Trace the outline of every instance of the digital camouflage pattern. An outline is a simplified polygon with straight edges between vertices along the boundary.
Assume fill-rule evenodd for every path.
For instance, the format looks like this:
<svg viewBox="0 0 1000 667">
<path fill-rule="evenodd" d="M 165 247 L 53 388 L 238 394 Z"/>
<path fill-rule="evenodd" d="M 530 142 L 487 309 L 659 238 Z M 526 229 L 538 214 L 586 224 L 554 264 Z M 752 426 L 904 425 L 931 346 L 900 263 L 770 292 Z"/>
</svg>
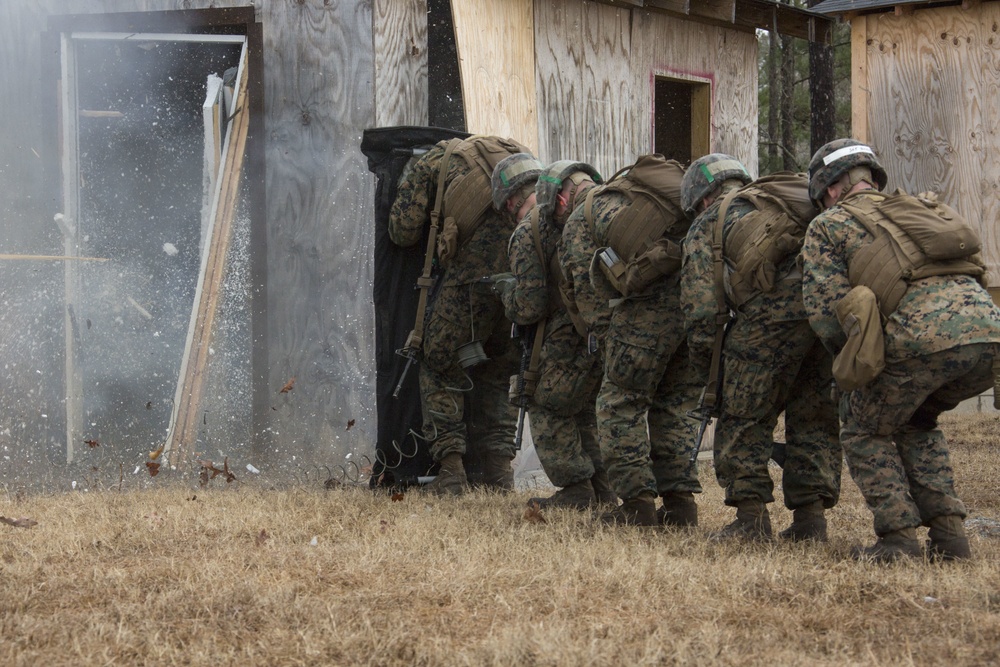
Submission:
<svg viewBox="0 0 1000 667">
<path fill-rule="evenodd" d="M 604 468 L 597 439 L 594 404 L 601 375 L 601 356 L 587 353 L 586 341 L 575 329 L 562 302 L 550 288 L 556 277 L 549 274 L 549 266 L 561 243 L 562 231 L 548 216 L 541 216 L 538 225 L 544 258 L 539 256 L 532 231 L 533 219 L 542 212 L 537 206 L 518 225 L 511 237 L 509 246 L 510 270 L 516 279 L 515 287 L 504 294 L 504 305 L 508 318 L 520 325 L 534 325 L 547 316 L 539 363 L 539 379 L 528 409 L 534 446 L 544 470 L 554 485 L 564 487 L 589 479 Z"/>
<path fill-rule="evenodd" d="M 559 262 L 564 278 L 563 292 L 567 295 L 592 334 L 600 341 L 605 337 L 610 318 L 610 300 L 620 296 L 603 274 L 592 277 L 590 269 L 599 248 L 592 237 L 584 212 L 586 196 L 577 198 L 577 205 L 563 228 L 561 245 L 558 250 Z M 628 204 L 627 196 L 616 193 L 607 193 L 594 200 L 594 216 L 603 215 L 608 208 Z"/>
<path fill-rule="evenodd" d="M 685 415 L 694 406 L 701 388 L 689 363 L 680 304 L 679 275 L 658 278 L 638 295 L 623 299 L 616 293 L 604 342 L 605 352 L 604 375 L 597 399 L 598 431 L 602 453 L 612 486 L 618 496 L 626 500 L 648 493 L 659 495 L 676 492 L 701 492 L 696 466 L 688 464 L 698 424 Z M 592 242 L 595 248 L 606 246 L 613 219 L 630 202 L 626 196 L 612 191 L 595 196 L 593 208 L 596 234 Z M 678 220 L 669 226 L 671 232 L 684 236 L 688 220 Z M 590 281 L 607 280 L 594 262 L 590 268 Z"/>
<path fill-rule="evenodd" d="M 1000 354 L 1000 345 L 977 343 L 955 347 L 890 364 L 871 384 L 841 397 L 841 437 L 850 472 L 873 514 L 875 533 L 880 536 L 901 529 L 923 525 L 940 516 L 966 516 L 966 509 L 954 490 L 954 476 L 945 435 L 936 426 L 937 416 L 992 386 L 992 363 Z"/>
<path fill-rule="evenodd" d="M 886 368 L 871 383 L 840 398 L 841 440 L 852 476 L 873 513 L 877 535 L 927 523 L 931 518 L 953 514 L 964 517 L 965 511 L 955 492 L 946 441 L 936 424 L 938 415 L 991 386 L 992 361 L 1000 352 L 1000 311 L 976 280 L 968 276 L 927 277 L 910 284 L 899 305 L 884 325 Z M 850 289 L 847 266 L 854 254 L 874 237 L 844 209 L 836 205 L 817 216 L 808 227 L 803 250 L 803 296 L 810 323 L 829 350 L 838 351 L 846 340 L 833 310 Z M 851 197 L 866 197 L 863 191 Z"/>
<path fill-rule="evenodd" d="M 473 288 L 478 278 L 507 270 L 506 244 L 515 224 L 509 215 L 488 209 L 485 219 L 459 250 L 439 279 L 443 281 L 435 299 L 429 305 L 419 369 L 419 380 L 424 418 L 424 437 L 429 439 L 432 458 L 439 460 L 449 453 L 465 453 L 468 436 L 465 411 L 466 393 L 473 389 L 473 380 L 458 364 L 457 349 L 472 340 L 481 340 L 491 361 L 474 369 L 479 379 L 475 390 L 487 392 L 475 401 L 485 410 L 477 418 L 484 433 L 506 433 L 506 437 L 488 436 L 482 444 L 488 450 L 512 457 L 516 412 L 507 399 L 508 378 L 517 368 L 517 355 L 509 341 L 509 326 L 505 322 L 502 305 L 497 298 Z M 418 159 L 400 183 L 397 196 L 390 211 L 389 234 L 392 241 L 402 246 L 414 245 L 422 240 L 433 207 L 438 185 L 438 172 L 447 142 L 441 142 Z M 456 156 L 449 161 L 447 184 L 471 169 L 462 158 Z"/>
<path fill-rule="evenodd" d="M 831 396 L 832 358 L 811 330 L 802 300 L 801 273 L 796 266 L 797 254 L 791 254 L 777 266 L 775 289 L 749 299 L 736 314 L 725 341 L 721 412 L 716 428 L 714 456 L 717 480 L 726 491 L 725 504 L 735 506 L 742 500 L 774 501 L 773 484 L 768 468 L 774 429 L 780 412 L 785 411 L 786 456 L 782 478 L 784 502 L 792 510 L 821 500 L 826 509 L 835 505 L 839 497 L 842 463 L 837 409 Z M 716 332 L 716 304 L 712 238 L 720 203 L 716 202 L 693 222 L 685 241 L 685 264 L 682 270 L 681 290 L 691 356 L 702 387 L 707 383 Z M 726 213 L 724 235 L 756 208 L 745 199 L 735 198 Z"/>
</svg>

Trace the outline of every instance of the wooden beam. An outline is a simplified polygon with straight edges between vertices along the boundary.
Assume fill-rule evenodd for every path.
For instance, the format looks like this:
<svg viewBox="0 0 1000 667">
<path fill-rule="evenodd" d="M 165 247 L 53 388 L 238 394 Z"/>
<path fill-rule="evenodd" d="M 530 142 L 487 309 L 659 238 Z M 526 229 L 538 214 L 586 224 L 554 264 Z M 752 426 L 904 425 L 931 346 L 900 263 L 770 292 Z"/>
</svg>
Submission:
<svg viewBox="0 0 1000 667">
<path fill-rule="evenodd" d="M 670 11 L 682 14 L 689 14 L 690 10 L 690 0 L 646 0 L 646 5 L 656 8 Z"/>
<path fill-rule="evenodd" d="M 735 0 L 702 0 L 699 2 L 694 3 L 690 10 L 690 15 L 704 17 L 732 24 L 736 23 L 736 4 Z"/>
<path fill-rule="evenodd" d="M 851 24 L 852 33 L 851 38 L 852 49 L 851 53 L 852 129 L 853 137 L 864 143 L 868 143 L 868 115 L 869 87 L 867 61 L 867 18 L 859 15 Z"/>
<path fill-rule="evenodd" d="M 237 109 L 229 132 L 225 163 L 205 262 L 196 291 L 195 299 L 197 306 L 193 324 L 189 334 L 181 370 L 181 382 L 175 403 L 175 409 L 165 452 L 172 467 L 181 466 L 189 455 L 197 437 L 199 410 L 204 387 L 206 367 L 220 299 L 219 295 L 226 268 L 228 251 L 232 237 L 232 222 L 235 215 L 249 124 L 248 69 L 244 60 L 236 99 Z"/>
<path fill-rule="evenodd" d="M 0 260 L 21 260 L 44 261 L 87 261 L 102 262 L 109 261 L 108 258 L 104 258 L 64 255 L 34 255 L 12 254 L 0 254 Z"/>
</svg>

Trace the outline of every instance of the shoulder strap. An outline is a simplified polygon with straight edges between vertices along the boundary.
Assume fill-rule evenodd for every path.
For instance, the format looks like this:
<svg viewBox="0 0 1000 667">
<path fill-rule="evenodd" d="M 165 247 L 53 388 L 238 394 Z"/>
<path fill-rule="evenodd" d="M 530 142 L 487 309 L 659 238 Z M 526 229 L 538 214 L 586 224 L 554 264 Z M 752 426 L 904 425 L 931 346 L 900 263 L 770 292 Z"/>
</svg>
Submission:
<svg viewBox="0 0 1000 667">
<path fill-rule="evenodd" d="M 716 331 L 709 374 L 702 399 L 702 410 L 714 411 L 717 405 L 721 388 L 718 381 L 726 330 L 730 320 L 730 313 L 725 294 L 725 269 L 723 249 L 724 237 L 724 222 L 729 208 L 740 190 L 735 188 L 726 194 L 719 207 L 713 226 L 713 235 L 712 239 L 714 291 L 716 299 Z"/>
<path fill-rule="evenodd" d="M 431 221 L 422 273 L 416 282 L 419 292 L 414 328 L 410 333 L 404 346 L 408 350 L 416 350 L 421 348 L 423 332 L 429 292 L 434 283 L 432 275 L 433 267 L 433 261 L 437 243 L 437 235 L 440 225 L 440 220 L 444 197 L 445 185 L 450 159 L 455 148 L 462 141 L 456 138 L 449 141 L 439 167 L 437 191 L 434 208 L 431 213 Z"/>
</svg>

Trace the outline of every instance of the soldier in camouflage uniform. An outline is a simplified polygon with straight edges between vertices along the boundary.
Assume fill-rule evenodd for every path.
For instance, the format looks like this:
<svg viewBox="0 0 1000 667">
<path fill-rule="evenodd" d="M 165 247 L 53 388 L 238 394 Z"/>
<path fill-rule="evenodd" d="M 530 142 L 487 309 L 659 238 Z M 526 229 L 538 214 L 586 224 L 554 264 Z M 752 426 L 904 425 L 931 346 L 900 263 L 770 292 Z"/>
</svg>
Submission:
<svg viewBox="0 0 1000 667">
<path fill-rule="evenodd" d="M 695 434 L 695 423 L 684 415 L 696 400 L 699 387 L 689 365 L 679 301 L 680 243 L 689 225 L 679 205 L 680 184 L 684 171 L 680 164 L 657 156 L 645 156 L 610 182 L 591 191 L 589 199 L 580 209 L 599 253 L 590 263 L 590 281 L 599 285 L 618 275 L 621 279 L 614 293 L 606 333 L 604 374 L 596 405 L 601 452 L 614 490 L 624 503 L 600 518 L 606 523 L 638 526 L 665 525 L 687 527 L 697 525 L 697 507 L 692 495 L 701 491 L 695 467 L 687 462 Z M 658 515 L 654 499 L 663 496 L 662 510 Z M 656 173 L 655 184 L 639 175 Z M 610 267 L 607 275 L 601 265 Z"/>
<path fill-rule="evenodd" d="M 907 280 L 897 306 L 887 315 L 875 313 L 875 331 L 884 338 L 884 369 L 866 384 L 842 394 L 840 401 L 841 440 L 852 476 L 873 514 L 877 542 L 871 547 L 855 549 L 855 557 L 885 561 L 923 555 L 914 528 L 929 525 L 929 555 L 946 559 L 970 557 L 963 522 L 967 510 L 956 494 L 947 444 L 937 425 L 938 415 L 991 386 L 1000 349 L 1000 311 L 974 276 L 953 274 Z M 863 282 L 854 287 L 850 279 L 860 267 L 857 256 L 873 243 L 874 237 L 849 209 L 885 199 L 878 191 L 885 187 L 887 176 L 870 147 L 851 139 L 839 139 L 820 148 L 810 162 L 810 196 L 826 210 L 811 222 L 804 243 L 803 297 L 812 327 L 831 351 L 839 351 L 848 341 L 836 312 L 850 291 L 872 287 Z"/>
<path fill-rule="evenodd" d="M 741 187 L 750 179 L 744 166 L 729 155 L 715 154 L 696 160 L 686 172 L 682 197 L 686 213 L 696 216 L 684 244 L 685 263 L 681 279 L 682 300 L 692 361 L 706 386 L 718 330 L 716 316 L 719 310 L 712 243 L 722 206 L 726 206 L 723 227 L 725 271 L 725 304 L 731 314 L 723 345 L 721 403 L 715 434 L 714 459 L 717 479 L 725 491 L 725 504 L 737 508 L 737 519 L 714 536 L 718 539 L 770 540 L 771 526 L 766 504 L 774 501 L 773 483 L 768 470 L 774 428 L 781 410 L 785 411 L 786 452 L 782 482 L 786 507 L 793 510 L 793 524 L 780 534 L 782 538 L 827 540 L 825 509 L 837 504 L 842 456 L 838 438 L 839 423 L 830 392 L 832 358 L 810 328 L 802 301 L 801 273 L 796 264 L 806 225 L 817 213 L 808 196 L 808 179 L 803 175 L 784 172 Z M 774 247 L 758 268 L 767 270 L 770 289 L 754 280 L 758 273 L 739 262 L 756 240 L 756 248 Z M 782 234 L 768 245 L 762 244 L 765 223 Z M 742 235 L 731 233 L 740 225 L 757 231 Z M 754 277 L 741 282 L 740 269 Z M 769 188 L 780 181 L 781 191 Z M 730 197 L 724 197 L 731 188 L 737 191 Z"/>
<path fill-rule="evenodd" d="M 475 388 L 475 406 L 484 412 L 474 416 L 485 450 L 485 484 L 502 489 L 512 488 L 513 432 L 517 413 L 507 400 L 508 378 L 516 368 L 517 356 L 504 322 L 501 302 L 492 294 L 474 288 L 481 277 L 505 270 L 508 262 L 504 249 L 515 224 L 511 214 L 492 204 L 490 174 L 486 175 L 479 192 L 470 193 L 485 212 L 469 237 L 449 246 L 438 241 L 435 264 L 443 269 L 435 298 L 428 305 L 419 372 L 424 429 L 432 457 L 442 465 L 436 479 L 428 486 L 433 492 L 457 495 L 466 491 L 468 482 L 462 458 L 466 451 L 468 435 L 465 394 Z M 390 240 L 404 247 L 418 243 L 423 236 L 437 197 L 439 172 L 448 142 L 441 142 L 418 159 L 403 180 L 389 215 Z M 510 155 L 521 153 L 520 168 L 509 184 L 517 191 L 532 189 L 542 166 L 513 141 L 490 137 Z M 468 162 L 455 151 L 449 158 L 444 193 L 444 211 L 449 211 L 448 200 L 462 189 L 453 187 L 461 177 L 477 175 L 482 166 Z M 487 355 L 493 357 L 468 371 L 459 363 L 459 349 L 474 341 L 482 341 Z M 480 140 L 474 136 L 459 146 Z M 469 191 L 464 191 L 465 201 L 469 201 Z M 447 215 L 459 216 L 461 212 L 453 211 Z"/>
<path fill-rule="evenodd" d="M 563 302 L 558 289 L 561 273 L 555 259 L 566 220 L 585 195 L 601 178 L 593 167 L 583 163 L 566 160 L 550 165 L 536 183 L 536 206 L 518 225 L 511 238 L 508 249 L 513 280 L 498 282 L 507 317 L 528 333 L 521 339 L 530 355 L 537 326 L 543 327 L 543 339 L 538 357 L 537 384 L 528 406 L 533 442 L 540 461 L 550 481 L 561 489 L 549 498 L 531 498 L 528 503 L 537 503 L 541 508 L 562 507 L 584 509 L 600 502 L 614 502 L 600 453 L 597 437 L 594 404 L 601 377 L 601 357 L 596 354 L 588 354 L 585 337 L 578 331 Z"/>
</svg>

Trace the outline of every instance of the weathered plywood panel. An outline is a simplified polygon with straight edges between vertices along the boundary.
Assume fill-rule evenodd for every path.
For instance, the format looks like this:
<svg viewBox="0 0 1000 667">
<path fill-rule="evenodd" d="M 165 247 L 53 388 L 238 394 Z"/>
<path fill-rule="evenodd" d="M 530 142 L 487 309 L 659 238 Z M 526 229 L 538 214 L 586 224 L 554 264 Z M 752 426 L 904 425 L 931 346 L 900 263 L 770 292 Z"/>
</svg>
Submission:
<svg viewBox="0 0 1000 667">
<path fill-rule="evenodd" d="M 868 141 L 877 151 L 889 174 L 889 189 L 900 187 L 907 191 L 936 190 L 969 219 L 980 224 L 991 281 L 1000 280 L 1000 231 L 997 220 L 1000 215 L 1000 166 L 997 161 L 1000 140 L 997 97 L 1000 80 L 1000 42 L 995 31 L 1000 21 L 1000 3 L 986 3 L 968 10 L 952 7 L 923 10 L 902 16 L 880 14 L 854 19 L 865 22 L 865 66 L 868 95 L 867 122 Z"/>
<path fill-rule="evenodd" d="M 539 113 L 539 154 L 544 160 L 577 159 L 590 163 L 602 174 L 609 176 L 621 166 L 628 163 L 636 153 L 633 89 L 634 82 L 629 74 L 631 47 L 630 10 L 578 0 L 557 0 L 535 3 L 536 83 Z"/>
<path fill-rule="evenodd" d="M 535 69 L 532 0 L 451 0 L 452 11 L 461 76 L 467 130 L 474 133 L 492 134 L 514 138 L 536 152 L 538 143 L 535 86 Z"/>
<path fill-rule="evenodd" d="M 637 105 L 646 110 L 644 118 L 646 146 L 652 146 L 651 114 L 654 75 L 663 75 L 710 81 L 712 90 L 711 117 L 711 152 L 724 152 L 739 158 L 752 174 L 757 172 L 757 42 L 754 34 L 697 23 L 644 12 L 637 12 L 637 19 L 633 21 L 633 47 L 632 70 L 636 80 L 646 79 L 642 97 L 636 100 Z"/>
<path fill-rule="evenodd" d="M 540 115 L 540 155 L 547 160 L 580 159 L 591 163 L 607 176 L 653 148 L 653 88 L 656 75 L 710 82 L 712 90 L 711 150 L 730 153 L 742 159 L 751 171 L 756 173 L 757 105 L 756 40 L 752 34 L 696 23 L 643 10 L 615 7 L 578 0 L 556 0 L 535 5 L 537 75 Z"/>
<path fill-rule="evenodd" d="M 401 125 L 427 125 L 428 119 L 427 0 L 413 0 L 406 2 L 395 0 L 374 0 L 375 111 L 375 126 L 382 127 Z"/>
<path fill-rule="evenodd" d="M 374 441 L 374 313 L 372 305 L 374 231 L 372 227 L 374 184 L 359 146 L 363 129 L 372 125 L 374 109 L 371 3 L 359 2 L 328 3 L 321 0 L 272 0 L 257 9 L 265 30 L 265 96 L 267 131 L 268 306 L 270 378 L 274 399 L 271 421 L 274 441 L 286 452 L 302 451 L 330 457 L 358 449 L 367 450 Z M 291 376 L 298 378 L 293 391 L 279 396 L 277 392 Z M 354 418 L 356 426 L 348 433 L 346 423 Z"/>
</svg>

